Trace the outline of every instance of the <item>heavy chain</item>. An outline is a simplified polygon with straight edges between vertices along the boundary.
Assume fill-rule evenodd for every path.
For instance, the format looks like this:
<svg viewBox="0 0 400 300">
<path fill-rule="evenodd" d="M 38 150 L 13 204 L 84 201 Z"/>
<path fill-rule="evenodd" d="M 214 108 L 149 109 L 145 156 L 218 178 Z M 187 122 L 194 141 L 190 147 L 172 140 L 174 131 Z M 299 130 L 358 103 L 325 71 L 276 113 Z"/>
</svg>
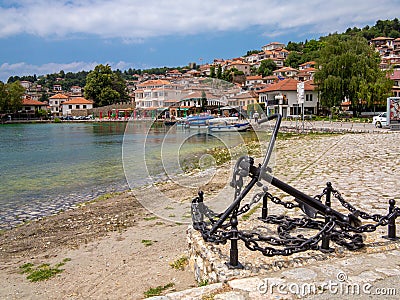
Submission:
<svg viewBox="0 0 400 300">
<path fill-rule="evenodd" d="M 238 210 L 237 214 L 238 216 L 245 213 L 249 211 L 253 205 L 259 202 L 264 197 L 265 193 L 266 192 L 260 192 L 256 194 L 255 194 L 250 202 L 250 203 L 244 205 Z"/>
<path fill-rule="evenodd" d="M 325 224 L 321 222 L 311 221 L 307 218 L 299 219 L 292 219 L 288 217 L 283 217 L 269 216 L 265 221 L 268 223 L 281 224 L 278 228 L 279 238 L 269 236 L 265 236 L 259 233 L 253 232 L 248 233 L 241 231 L 238 236 L 243 242 L 248 249 L 252 251 L 260 251 L 265 256 L 270 256 L 268 257 L 279 255 L 287 256 L 292 254 L 309 250 L 317 250 L 320 248 L 318 244 L 322 239 L 324 235 L 329 234 L 334 228 L 336 224 L 332 221 Z M 309 238 L 299 235 L 295 237 L 291 236 L 288 231 L 281 226 L 285 224 L 293 229 L 298 227 L 303 228 L 307 228 L 320 229 L 317 234 Z M 280 249 L 269 246 L 261 247 L 260 244 L 266 242 L 274 246 L 286 246 Z"/>
<path fill-rule="evenodd" d="M 227 218 L 220 224 L 215 224 L 223 214 L 217 214 L 203 203 L 202 194 L 192 201 L 192 217 L 194 229 L 200 231 L 204 240 L 217 244 L 224 244 L 229 240 L 238 238 L 243 241 L 246 247 L 252 251 L 260 251 L 266 256 L 284 255 L 285 256 L 304 251 L 322 249 L 318 244 L 324 237 L 351 250 L 362 248 L 364 245 L 361 233 L 372 232 L 380 226 L 386 226 L 390 221 L 400 216 L 400 208 L 392 206 L 389 214 L 385 215 L 367 213 L 357 209 L 344 199 L 340 193 L 329 186 L 334 197 L 348 210 L 355 216 L 368 220 L 373 220 L 376 224 L 367 224 L 356 227 L 347 222 L 338 220 L 332 217 L 327 216 L 325 222 L 306 217 L 302 218 L 293 218 L 286 216 L 268 216 L 261 220 L 266 223 L 276 225 L 277 234 L 273 236 L 267 235 L 258 230 L 247 231 L 239 230 L 231 225 L 231 221 Z M 247 212 L 264 197 L 268 200 L 289 209 L 301 206 L 292 202 L 285 202 L 269 193 L 267 187 L 263 186 L 263 190 L 254 195 L 250 202 L 240 207 L 240 201 L 229 216 L 236 219 L 237 216 Z M 249 176 L 249 171 L 246 166 L 255 163 L 251 157 L 244 156 L 239 159 L 235 166 L 231 185 L 235 190 L 235 199 L 240 195 L 244 184 L 244 177 Z M 306 237 L 302 234 L 294 235 L 290 233 L 297 229 L 318 230 L 314 236 Z M 325 188 L 321 194 L 314 196 L 315 199 L 321 202 L 322 197 L 328 194 L 329 189 Z M 262 247 L 265 242 L 269 245 Z M 257 182 L 258 187 L 263 185 Z"/>
<path fill-rule="evenodd" d="M 374 214 L 372 215 L 357 209 L 344 199 L 339 191 L 335 190 L 332 190 L 332 193 L 335 198 L 340 202 L 342 206 L 348 210 L 357 217 L 359 217 L 366 220 L 370 219 L 376 222 L 380 222 L 380 220 L 385 217 L 379 214 Z"/>
<path fill-rule="evenodd" d="M 280 205 L 281 205 L 288 209 L 292 209 L 298 207 L 299 207 L 299 205 L 295 203 L 291 202 L 287 202 L 283 201 L 279 198 L 267 192 L 266 194 L 268 198 L 269 199 L 274 203 Z"/>
</svg>

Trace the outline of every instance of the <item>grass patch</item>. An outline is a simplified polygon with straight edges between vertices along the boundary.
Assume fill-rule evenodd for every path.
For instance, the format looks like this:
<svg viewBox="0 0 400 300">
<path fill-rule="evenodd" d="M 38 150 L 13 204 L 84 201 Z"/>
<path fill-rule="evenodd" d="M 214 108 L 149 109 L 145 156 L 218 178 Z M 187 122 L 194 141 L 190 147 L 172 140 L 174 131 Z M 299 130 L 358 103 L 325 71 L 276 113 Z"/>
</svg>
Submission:
<svg viewBox="0 0 400 300">
<path fill-rule="evenodd" d="M 84 206 L 92 204 L 100 201 L 104 201 L 119 195 L 123 194 L 125 192 L 111 192 L 113 193 L 108 193 L 101 195 L 96 198 L 92 200 L 86 201 L 75 205 L 78 207 L 84 207 Z"/>
<path fill-rule="evenodd" d="M 199 288 L 200 287 L 209 285 L 208 284 L 208 279 L 204 279 L 198 283 Z"/>
<path fill-rule="evenodd" d="M 188 258 L 187 256 L 183 256 L 171 263 L 170 264 L 171 267 L 177 270 L 181 270 L 183 271 L 188 264 Z"/>
<path fill-rule="evenodd" d="M 66 258 L 61 262 L 57 264 L 53 267 L 49 264 L 42 264 L 38 266 L 35 266 L 35 265 L 31 263 L 27 263 L 21 266 L 20 269 L 21 274 L 28 274 L 27 279 L 32 282 L 35 282 L 47 280 L 64 271 L 64 269 L 60 269 L 60 267 L 64 266 L 66 262 L 70 261 L 71 259 L 70 258 Z"/>
<path fill-rule="evenodd" d="M 107 200 L 114 197 L 122 194 L 124 192 L 115 192 L 111 193 L 107 193 L 100 196 L 95 199 L 94 198 L 94 202 L 98 201 L 102 201 Z"/>
<path fill-rule="evenodd" d="M 152 216 L 150 217 L 144 217 L 144 220 L 148 221 L 155 220 L 159 217 L 155 216 Z"/>
<path fill-rule="evenodd" d="M 150 289 L 144 292 L 145 299 L 146 298 L 162 295 L 161 294 L 162 292 L 174 286 L 174 283 L 169 283 L 163 286 L 158 286 L 154 288 L 150 288 Z"/>
<path fill-rule="evenodd" d="M 158 242 L 156 241 L 155 241 L 143 239 L 141 242 L 143 245 L 147 247 L 153 245 L 154 242 Z"/>
</svg>

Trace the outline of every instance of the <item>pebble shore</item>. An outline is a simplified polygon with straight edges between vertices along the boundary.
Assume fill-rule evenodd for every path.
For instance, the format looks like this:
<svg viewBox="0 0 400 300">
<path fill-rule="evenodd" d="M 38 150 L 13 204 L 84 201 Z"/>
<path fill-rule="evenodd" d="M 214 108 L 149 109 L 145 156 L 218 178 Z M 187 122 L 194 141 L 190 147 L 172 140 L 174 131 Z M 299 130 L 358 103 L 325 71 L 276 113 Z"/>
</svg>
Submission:
<svg viewBox="0 0 400 300">
<path fill-rule="evenodd" d="M 105 194 L 124 191 L 130 188 L 125 184 L 121 183 L 113 186 L 99 188 L 86 193 L 82 192 L 81 194 L 73 193 L 55 198 L 51 197 L 43 197 L 43 199 L 32 200 L 31 202 L 22 204 L 16 203 L 11 203 L 3 205 L 3 210 L 0 216 L 0 230 L 5 230 L 13 228 L 21 224 L 65 211 L 72 209 L 82 203 L 93 200 L 98 197 Z"/>
</svg>

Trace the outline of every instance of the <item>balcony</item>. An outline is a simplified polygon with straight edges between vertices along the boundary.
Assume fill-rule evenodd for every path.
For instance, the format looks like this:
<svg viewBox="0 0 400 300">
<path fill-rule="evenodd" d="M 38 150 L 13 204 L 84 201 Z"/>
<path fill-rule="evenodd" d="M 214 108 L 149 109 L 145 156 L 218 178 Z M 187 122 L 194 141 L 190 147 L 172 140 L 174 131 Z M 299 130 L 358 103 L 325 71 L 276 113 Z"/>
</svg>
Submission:
<svg viewBox="0 0 400 300">
<path fill-rule="evenodd" d="M 275 99 L 271 100 L 266 100 L 266 106 L 272 106 L 285 105 L 287 106 L 288 104 L 288 100 L 286 99 L 279 100 Z"/>
</svg>

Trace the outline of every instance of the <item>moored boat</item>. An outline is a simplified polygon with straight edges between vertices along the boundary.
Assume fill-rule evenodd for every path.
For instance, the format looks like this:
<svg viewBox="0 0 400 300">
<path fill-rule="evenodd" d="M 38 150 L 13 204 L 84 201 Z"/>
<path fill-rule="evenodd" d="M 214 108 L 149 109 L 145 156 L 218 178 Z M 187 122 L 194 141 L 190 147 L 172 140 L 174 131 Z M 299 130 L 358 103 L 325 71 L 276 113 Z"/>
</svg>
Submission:
<svg viewBox="0 0 400 300">
<path fill-rule="evenodd" d="M 212 119 L 214 119 L 214 117 L 210 115 L 198 115 L 196 116 L 191 116 L 186 119 L 185 126 L 187 128 L 203 129 L 207 129 L 209 125 L 209 121 Z"/>
<path fill-rule="evenodd" d="M 208 128 L 209 132 L 214 132 L 212 133 L 219 132 L 240 132 L 248 130 L 250 127 L 250 123 L 248 122 L 244 122 L 246 123 L 242 123 L 228 124 L 229 123 L 221 124 L 209 125 Z"/>
</svg>

